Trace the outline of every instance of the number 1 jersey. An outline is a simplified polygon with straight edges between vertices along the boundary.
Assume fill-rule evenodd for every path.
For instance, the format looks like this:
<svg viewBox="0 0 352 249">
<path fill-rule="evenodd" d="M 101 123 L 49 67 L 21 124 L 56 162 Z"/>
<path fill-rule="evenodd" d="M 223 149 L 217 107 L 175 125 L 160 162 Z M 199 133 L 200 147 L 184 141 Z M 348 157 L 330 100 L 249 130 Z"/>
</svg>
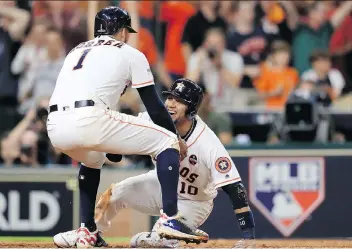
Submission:
<svg viewBox="0 0 352 249">
<path fill-rule="evenodd" d="M 100 36 L 92 40 L 80 44 L 70 51 L 65 60 L 55 85 L 55 89 L 50 100 L 50 105 L 59 104 L 68 105 L 80 100 L 99 100 L 113 110 L 116 110 L 118 102 L 120 97 L 129 86 L 136 88 L 142 87 L 154 84 L 153 76 L 148 62 L 144 54 L 130 46 L 109 36 Z"/>
</svg>

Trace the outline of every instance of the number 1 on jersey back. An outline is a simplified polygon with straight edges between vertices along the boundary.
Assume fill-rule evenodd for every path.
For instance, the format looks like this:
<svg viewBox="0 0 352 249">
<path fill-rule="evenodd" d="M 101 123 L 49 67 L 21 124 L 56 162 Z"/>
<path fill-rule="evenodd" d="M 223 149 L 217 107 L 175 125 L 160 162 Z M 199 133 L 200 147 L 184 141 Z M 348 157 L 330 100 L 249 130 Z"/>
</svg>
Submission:
<svg viewBox="0 0 352 249">
<path fill-rule="evenodd" d="M 88 49 L 84 50 L 76 66 L 72 68 L 74 69 L 73 70 L 81 69 L 83 66 L 83 62 L 87 55 L 90 51 L 92 49 Z"/>
</svg>

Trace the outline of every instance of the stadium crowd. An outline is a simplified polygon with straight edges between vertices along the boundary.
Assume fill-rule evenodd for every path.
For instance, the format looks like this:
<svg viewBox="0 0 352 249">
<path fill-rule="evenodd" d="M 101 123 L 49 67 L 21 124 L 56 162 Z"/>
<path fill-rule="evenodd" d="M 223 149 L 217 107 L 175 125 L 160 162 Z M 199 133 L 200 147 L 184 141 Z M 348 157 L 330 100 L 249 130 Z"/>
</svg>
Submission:
<svg viewBox="0 0 352 249">
<path fill-rule="evenodd" d="M 258 108 L 282 111 L 293 94 L 304 99 L 316 98 L 326 107 L 337 106 L 342 99 L 350 99 L 352 72 L 349 68 L 352 63 L 352 1 L 101 1 L 97 2 L 81 1 L 0 1 L 0 163 L 6 166 L 21 165 L 34 167 L 53 164 L 71 165 L 76 163 L 50 146 L 45 127 L 48 103 L 66 54 L 79 43 L 91 38 L 92 4 L 99 8 L 108 5 L 119 5 L 130 12 L 133 26 L 139 33 L 131 37 L 129 43 L 145 54 L 151 66 L 159 90 L 167 89 L 176 78 L 187 77 L 202 85 L 205 95 L 199 114 L 226 145 L 248 139 L 244 134 L 235 141 L 232 132 L 233 123 L 227 112 Z M 121 100 L 121 111 L 135 115 L 144 110 L 137 93 L 130 88 Z M 119 165 L 144 165 L 148 158 L 128 155 Z M 343 134 L 335 134 L 338 141 L 343 141 Z M 268 141 L 278 140 L 271 132 Z"/>
</svg>

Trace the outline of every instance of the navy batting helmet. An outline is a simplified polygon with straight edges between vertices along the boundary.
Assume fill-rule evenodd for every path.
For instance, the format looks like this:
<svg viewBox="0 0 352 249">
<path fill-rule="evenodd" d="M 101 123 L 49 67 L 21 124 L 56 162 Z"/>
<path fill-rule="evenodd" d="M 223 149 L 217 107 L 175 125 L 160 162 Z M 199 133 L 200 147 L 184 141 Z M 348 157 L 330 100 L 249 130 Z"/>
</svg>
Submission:
<svg viewBox="0 0 352 249">
<path fill-rule="evenodd" d="M 194 82 L 188 79 L 182 78 L 177 80 L 176 80 L 171 87 L 171 89 L 167 91 L 163 91 L 162 94 L 165 96 L 171 95 L 175 97 L 181 101 L 188 106 L 186 113 L 186 115 L 190 117 L 194 117 L 197 114 L 198 110 L 203 98 L 203 91 L 201 87 Z"/>
<path fill-rule="evenodd" d="M 113 6 L 111 7 L 107 7 L 98 12 L 95 17 L 94 36 L 96 37 L 102 35 L 113 35 L 123 28 L 125 28 L 131 33 L 137 33 L 131 26 L 131 18 L 127 11 L 123 9 L 118 7 Z"/>
</svg>

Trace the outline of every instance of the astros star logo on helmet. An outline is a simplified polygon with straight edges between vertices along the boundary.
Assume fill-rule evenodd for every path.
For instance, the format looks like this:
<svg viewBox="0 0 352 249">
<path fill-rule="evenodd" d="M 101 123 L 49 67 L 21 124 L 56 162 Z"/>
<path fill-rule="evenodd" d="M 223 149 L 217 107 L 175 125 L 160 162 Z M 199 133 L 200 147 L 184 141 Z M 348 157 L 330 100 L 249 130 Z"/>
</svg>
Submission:
<svg viewBox="0 0 352 249">
<path fill-rule="evenodd" d="M 175 89 L 179 91 L 183 91 L 183 90 L 185 87 L 186 86 L 182 83 L 178 83 Z"/>
</svg>

